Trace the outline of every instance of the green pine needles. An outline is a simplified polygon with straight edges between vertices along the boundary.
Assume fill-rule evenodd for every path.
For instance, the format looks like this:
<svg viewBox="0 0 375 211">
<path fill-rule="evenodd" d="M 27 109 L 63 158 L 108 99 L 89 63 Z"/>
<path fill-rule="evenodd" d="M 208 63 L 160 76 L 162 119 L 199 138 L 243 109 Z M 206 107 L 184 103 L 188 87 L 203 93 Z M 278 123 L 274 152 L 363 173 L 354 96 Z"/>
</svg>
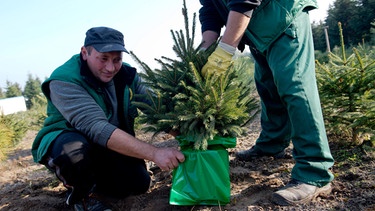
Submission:
<svg viewBox="0 0 375 211">
<path fill-rule="evenodd" d="M 242 79 L 253 77 L 234 65 L 224 74 L 220 76 L 209 76 L 203 78 L 200 70 L 206 62 L 208 57 L 216 47 L 216 43 L 204 51 L 199 51 L 200 47 L 194 48 L 195 26 L 195 12 L 193 19 L 192 34 L 190 37 L 187 8 L 184 0 L 182 12 L 185 22 L 185 34 L 182 30 L 171 32 L 174 42 L 173 49 L 179 59 L 172 59 L 165 57 L 155 60 L 160 64 L 161 68 L 152 70 L 148 65 L 142 62 L 131 52 L 132 56 L 140 65 L 144 71 L 140 73 L 144 84 L 150 88 L 146 96 L 142 96 L 152 103 L 151 105 L 141 102 L 133 103 L 142 110 L 139 122 L 146 125 L 143 129 L 147 132 L 155 132 L 155 134 L 164 131 L 174 130 L 179 131 L 181 135 L 194 144 L 194 148 L 198 150 L 207 150 L 208 142 L 216 136 L 224 136 L 237 137 L 244 134 L 244 127 L 259 111 L 259 107 L 257 99 L 253 95 L 254 87 Z"/>
<path fill-rule="evenodd" d="M 360 137 L 369 134 L 374 137 L 375 131 L 375 66 L 374 54 L 364 45 L 357 48 L 353 48 L 353 53 L 347 57 L 343 39 L 341 24 L 339 22 L 339 26 L 341 41 L 341 57 L 339 52 L 335 54 L 330 52 L 329 57 L 329 64 L 321 63 L 317 61 L 317 75 L 318 83 L 324 116 L 328 132 L 337 135 L 351 136 L 351 143 L 360 144 L 364 139 Z"/>
</svg>

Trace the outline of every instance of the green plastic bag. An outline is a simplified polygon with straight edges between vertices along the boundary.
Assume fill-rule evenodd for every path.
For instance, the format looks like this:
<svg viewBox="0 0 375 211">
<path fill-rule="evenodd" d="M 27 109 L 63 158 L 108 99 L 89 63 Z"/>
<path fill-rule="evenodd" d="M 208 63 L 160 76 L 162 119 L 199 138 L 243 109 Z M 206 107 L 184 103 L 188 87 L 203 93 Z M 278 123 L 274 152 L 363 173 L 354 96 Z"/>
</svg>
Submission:
<svg viewBox="0 0 375 211">
<path fill-rule="evenodd" d="M 228 151 L 225 149 L 229 146 L 233 147 L 236 143 L 236 138 L 219 138 L 220 140 L 226 142 L 224 143 L 233 142 L 228 145 L 215 142 L 215 145 L 209 145 L 208 149 L 204 151 L 198 150 L 194 150 L 193 147 L 189 148 L 184 147 L 181 151 L 185 156 L 185 161 L 178 166 L 173 172 L 172 185 L 170 196 L 170 204 L 175 205 L 222 205 L 230 203 L 230 186 L 229 163 Z"/>
<path fill-rule="evenodd" d="M 236 138 L 234 137 L 227 137 L 215 136 L 214 139 L 208 141 L 208 149 L 211 149 L 217 147 L 228 148 L 232 148 L 236 146 Z M 181 136 L 177 136 L 176 139 L 178 140 L 179 144 L 181 147 L 181 149 L 192 149 L 194 144 L 194 140 L 193 140 L 189 137 Z"/>
</svg>

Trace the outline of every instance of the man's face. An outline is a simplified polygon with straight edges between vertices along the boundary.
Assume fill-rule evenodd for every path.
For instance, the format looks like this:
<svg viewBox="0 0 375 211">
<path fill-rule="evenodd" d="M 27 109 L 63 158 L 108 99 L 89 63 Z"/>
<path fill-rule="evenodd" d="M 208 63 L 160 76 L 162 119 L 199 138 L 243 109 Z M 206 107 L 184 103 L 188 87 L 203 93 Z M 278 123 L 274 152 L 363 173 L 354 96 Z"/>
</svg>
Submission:
<svg viewBox="0 0 375 211">
<path fill-rule="evenodd" d="M 109 52 L 101 53 L 92 48 L 91 52 L 89 53 L 85 47 L 82 47 L 81 52 L 84 60 L 87 61 L 88 66 L 90 70 L 97 79 L 105 83 L 106 83 L 112 80 L 115 75 L 117 74 L 120 69 L 122 65 L 122 52 Z"/>
</svg>

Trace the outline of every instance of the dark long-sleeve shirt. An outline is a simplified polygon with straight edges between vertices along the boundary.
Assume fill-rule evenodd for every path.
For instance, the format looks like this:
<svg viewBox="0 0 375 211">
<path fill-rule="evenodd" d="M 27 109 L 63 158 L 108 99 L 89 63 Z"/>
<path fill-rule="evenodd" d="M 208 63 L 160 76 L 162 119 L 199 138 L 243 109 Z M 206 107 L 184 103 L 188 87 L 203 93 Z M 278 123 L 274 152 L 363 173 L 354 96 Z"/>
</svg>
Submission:
<svg viewBox="0 0 375 211">
<path fill-rule="evenodd" d="M 202 6 L 199 12 L 199 18 L 201 23 L 202 29 L 201 27 L 202 32 L 209 30 L 214 31 L 220 34 L 221 28 L 225 25 L 227 17 L 229 11 L 235 11 L 246 15 L 250 17 L 253 11 L 256 7 L 260 5 L 261 0 L 226 0 L 224 3 L 223 0 L 199 0 Z M 226 4 L 226 8 L 222 6 Z"/>
</svg>

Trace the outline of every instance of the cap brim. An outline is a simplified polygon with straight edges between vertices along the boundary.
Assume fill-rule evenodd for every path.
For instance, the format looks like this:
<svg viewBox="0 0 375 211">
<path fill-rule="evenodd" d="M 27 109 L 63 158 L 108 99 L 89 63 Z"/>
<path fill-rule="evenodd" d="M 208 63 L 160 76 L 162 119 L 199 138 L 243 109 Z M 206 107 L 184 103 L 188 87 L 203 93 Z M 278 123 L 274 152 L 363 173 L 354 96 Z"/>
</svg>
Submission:
<svg viewBox="0 0 375 211">
<path fill-rule="evenodd" d="M 119 51 L 129 53 L 124 47 L 125 46 L 123 46 L 119 44 L 94 44 L 96 45 L 92 45 L 97 51 L 102 53 L 106 52 Z"/>
</svg>

